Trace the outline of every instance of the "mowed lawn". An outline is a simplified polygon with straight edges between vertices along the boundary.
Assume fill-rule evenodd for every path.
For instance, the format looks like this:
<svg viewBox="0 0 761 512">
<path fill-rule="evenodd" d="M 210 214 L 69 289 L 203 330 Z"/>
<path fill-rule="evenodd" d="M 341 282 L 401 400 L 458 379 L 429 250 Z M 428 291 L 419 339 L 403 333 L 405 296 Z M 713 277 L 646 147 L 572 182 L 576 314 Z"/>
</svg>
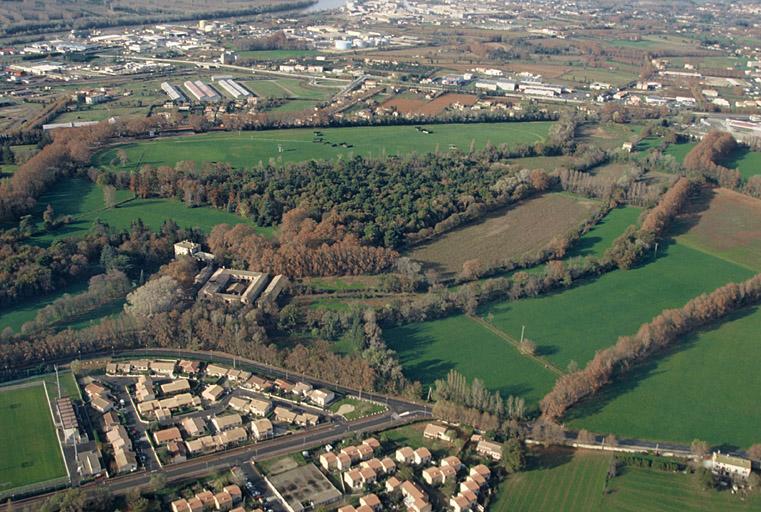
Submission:
<svg viewBox="0 0 761 512">
<path fill-rule="evenodd" d="M 195 161 L 200 165 L 206 162 L 227 162 L 236 167 L 250 167 L 274 159 L 290 162 L 347 157 L 351 155 L 378 156 L 389 154 L 425 153 L 438 150 L 444 152 L 452 145 L 467 152 L 472 142 L 475 148 L 482 148 L 489 142 L 495 145 L 503 143 L 516 144 L 537 142 L 546 139 L 551 122 L 486 123 L 430 125 L 426 127 L 433 133 L 426 134 L 416 130 L 415 126 L 394 126 L 276 130 L 214 133 L 172 137 L 126 144 L 103 150 L 94 156 L 93 165 L 110 167 L 115 158 L 117 148 L 124 149 L 128 156 L 127 166 L 115 165 L 114 169 L 133 170 L 138 163 L 173 166 L 180 161 Z M 323 142 L 313 142 L 315 130 L 322 133 Z"/>
<path fill-rule="evenodd" d="M 760 441 L 761 409 L 757 406 L 761 392 L 761 345 L 758 340 L 761 329 L 761 309 L 753 308 L 738 313 L 729 320 L 710 329 L 687 337 L 670 351 L 635 369 L 621 381 L 614 384 L 590 402 L 582 404 L 570 412 L 570 428 L 585 428 L 599 433 L 615 432 L 618 436 L 689 443 L 694 439 L 702 439 L 714 445 L 745 448 Z"/>
<path fill-rule="evenodd" d="M 704 189 L 701 195 L 691 203 L 685 214 L 681 216 L 677 229 L 682 232 L 677 238 L 680 242 L 733 262 L 746 266 L 757 271 L 761 271 L 761 200 L 723 188 Z"/>
<path fill-rule="evenodd" d="M 476 259 L 483 264 L 491 266 L 501 260 L 515 258 L 534 253 L 547 245 L 554 237 L 563 235 L 579 226 L 599 203 L 594 201 L 565 194 L 546 194 L 542 196 L 530 199 L 488 215 L 481 221 L 450 232 L 415 248 L 409 255 L 413 259 L 424 262 L 443 273 L 457 273 L 461 271 L 465 261 Z"/>
<path fill-rule="evenodd" d="M 66 476 L 66 472 L 46 396 L 42 384 L 28 387 L 13 389 L 0 389 L 0 491 Z"/>
<path fill-rule="evenodd" d="M 397 351 L 407 377 L 421 381 L 427 388 L 437 379 L 444 378 L 451 369 L 455 369 L 471 380 L 479 377 L 490 390 L 499 391 L 503 398 L 513 395 L 523 397 L 529 406 L 536 406 L 539 399 L 551 389 L 554 383 L 554 375 L 533 360 L 523 356 L 510 344 L 464 315 L 459 315 L 443 319 L 413 324 L 385 330 L 384 337 L 390 348 Z"/>
<path fill-rule="evenodd" d="M 75 221 L 56 230 L 35 236 L 34 241 L 40 244 L 49 244 L 58 239 L 74 236 L 81 236 L 91 229 L 97 219 L 119 229 L 128 228 L 134 220 L 140 219 L 152 229 L 159 230 L 165 220 L 173 220 L 181 227 L 190 228 L 197 227 L 208 233 L 216 224 L 225 224 L 251 223 L 238 215 L 209 207 L 188 208 L 178 200 L 155 198 L 129 200 L 115 208 L 105 209 L 102 190 L 99 186 L 83 178 L 69 178 L 55 186 L 39 199 L 35 220 L 41 224 L 42 211 L 51 203 L 57 215 L 67 214 L 75 216 Z M 130 198 L 132 194 L 128 191 L 118 190 L 116 200 L 124 200 Z M 272 228 L 258 228 L 261 233 L 268 235 L 272 233 Z"/>
<path fill-rule="evenodd" d="M 559 448 L 529 450 L 527 457 L 527 469 L 523 472 L 508 476 L 505 482 L 500 484 L 497 497 L 489 508 L 489 512 L 586 512 L 600 510 L 606 476 L 612 456 L 607 453 Z"/>
<path fill-rule="evenodd" d="M 697 480 L 696 475 L 666 472 L 626 466 L 621 473 L 608 484 L 611 492 L 605 495 L 600 511 L 629 512 L 719 512 L 738 512 L 761 510 L 761 496 L 757 488 L 750 497 L 743 499 L 726 491 L 721 492 L 703 489 Z"/>
<path fill-rule="evenodd" d="M 581 367 L 594 356 L 595 351 L 613 345 L 619 336 L 634 334 L 641 324 L 648 322 L 664 309 L 679 307 L 701 293 L 709 292 L 729 282 L 741 281 L 754 274 L 750 270 L 678 243 L 674 243 L 666 247 L 660 246 L 658 258 L 636 269 L 610 272 L 592 281 L 580 284 L 568 290 L 540 297 L 485 306 L 480 313 L 482 317 L 491 312 L 494 316 L 494 325 L 515 337 L 520 337 L 522 326 L 526 327 L 525 336 L 537 344 L 538 352 L 563 369 L 573 360 Z"/>
</svg>

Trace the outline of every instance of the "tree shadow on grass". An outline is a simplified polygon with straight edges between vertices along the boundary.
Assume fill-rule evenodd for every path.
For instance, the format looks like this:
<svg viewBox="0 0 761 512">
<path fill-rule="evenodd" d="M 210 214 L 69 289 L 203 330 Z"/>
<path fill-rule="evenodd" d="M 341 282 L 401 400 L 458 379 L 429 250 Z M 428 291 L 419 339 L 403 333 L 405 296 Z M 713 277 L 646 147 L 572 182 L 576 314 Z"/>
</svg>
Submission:
<svg viewBox="0 0 761 512">
<path fill-rule="evenodd" d="M 716 194 L 715 189 L 707 186 L 701 188 L 697 195 L 689 199 L 687 207 L 675 220 L 670 231 L 673 236 L 678 236 L 687 233 L 700 222 L 703 212 L 709 209 L 710 205 Z"/>
<path fill-rule="evenodd" d="M 757 305 L 733 313 L 703 329 L 686 336 L 680 341 L 664 350 L 655 353 L 646 361 L 630 369 L 627 373 L 615 377 L 615 381 L 602 392 L 591 397 L 570 410 L 564 419 L 569 422 L 591 416 L 600 412 L 611 403 L 620 397 L 635 391 L 644 380 L 664 372 L 658 369 L 659 363 L 667 357 L 692 348 L 697 342 L 700 335 L 719 329 L 723 324 L 735 321 L 754 314 L 760 309 Z M 669 393 L 677 390 L 664 390 Z"/>
<path fill-rule="evenodd" d="M 574 455 L 574 450 L 569 448 L 553 446 L 545 448 L 544 447 L 529 449 L 526 455 L 526 472 L 542 470 L 546 470 L 558 467 L 571 462 Z"/>
</svg>

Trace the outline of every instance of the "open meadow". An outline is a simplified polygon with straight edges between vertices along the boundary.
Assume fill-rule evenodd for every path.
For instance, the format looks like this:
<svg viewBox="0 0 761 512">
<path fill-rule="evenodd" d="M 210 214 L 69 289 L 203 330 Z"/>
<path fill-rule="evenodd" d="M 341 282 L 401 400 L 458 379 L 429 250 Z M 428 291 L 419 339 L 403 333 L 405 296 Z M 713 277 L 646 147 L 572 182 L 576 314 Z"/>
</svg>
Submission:
<svg viewBox="0 0 761 512">
<path fill-rule="evenodd" d="M 40 383 L 24 387 L 0 388 L 0 464 L 0 492 L 16 487 L 45 481 L 67 476 L 44 387 Z"/>
<path fill-rule="evenodd" d="M 494 317 L 494 325 L 514 337 L 520 337 L 522 326 L 526 327 L 525 336 L 537 343 L 538 352 L 563 369 L 572 361 L 582 366 L 600 349 L 614 344 L 618 337 L 635 333 L 641 324 L 648 322 L 664 309 L 680 307 L 698 294 L 711 291 L 729 282 L 746 279 L 754 274 L 747 269 L 678 243 L 659 247 L 659 257 L 638 268 L 611 272 L 593 280 L 579 284 L 571 289 L 539 297 L 485 306 L 480 315 L 491 313 Z"/>
<path fill-rule="evenodd" d="M 484 265 L 492 265 L 503 259 L 514 259 L 534 253 L 544 247 L 555 237 L 561 236 L 575 229 L 587 218 L 599 202 L 565 194 L 545 194 L 493 212 L 477 222 L 447 233 L 431 241 L 415 247 L 409 254 L 411 258 L 424 262 L 440 272 L 451 274 L 460 272 L 465 261 L 477 259 Z"/>
<path fill-rule="evenodd" d="M 522 472 L 508 476 L 506 481 L 501 484 L 497 496 L 489 508 L 490 512 L 564 512 L 600 510 L 607 471 L 611 460 L 611 454 L 588 451 L 554 448 L 529 450 L 527 457 L 527 468 Z"/>
<path fill-rule="evenodd" d="M 236 167 L 250 167 L 274 159 L 289 162 L 346 157 L 353 155 L 376 156 L 417 152 L 447 151 L 452 144 L 462 150 L 468 150 L 472 144 L 478 149 L 490 142 L 495 145 L 503 143 L 514 144 L 539 142 L 546 139 L 551 122 L 532 122 L 528 123 L 488 123 L 428 125 L 429 135 L 417 130 L 414 126 L 393 126 L 311 129 L 292 129 L 238 132 L 221 132 L 164 138 L 124 144 L 100 151 L 93 158 L 94 165 L 122 170 L 132 170 L 140 163 L 144 164 L 173 166 L 180 161 L 194 161 L 201 165 L 207 162 L 227 162 Z M 128 161 L 123 167 L 116 162 L 116 151 L 119 147 L 127 153 Z M 322 142 L 316 142 L 321 138 L 314 133 L 321 132 Z"/>
<path fill-rule="evenodd" d="M 34 219 L 40 223 L 42 212 L 48 204 L 52 205 L 56 215 L 71 215 L 75 217 L 75 221 L 50 232 L 44 232 L 33 237 L 33 242 L 46 245 L 62 238 L 84 235 L 99 220 L 117 229 L 128 228 L 134 220 L 141 219 L 148 226 L 155 230 L 159 230 L 165 220 L 173 220 L 181 227 L 197 227 L 208 233 L 215 225 L 223 223 L 231 224 L 246 223 L 246 219 L 234 214 L 209 207 L 188 208 L 181 201 L 160 198 L 128 199 L 133 195 L 127 190 L 117 190 L 116 199 L 121 202 L 117 207 L 105 209 L 102 190 L 99 186 L 84 178 L 69 178 L 41 196 L 38 202 L 38 209 Z M 271 233 L 272 228 L 261 228 L 260 232 L 266 234 Z"/>
<path fill-rule="evenodd" d="M 761 152 L 757 151 L 753 151 L 743 148 L 744 149 L 739 149 L 729 158 L 718 163 L 731 169 L 735 169 L 739 171 L 743 179 L 746 180 L 753 176 L 761 174 Z"/>
<path fill-rule="evenodd" d="M 443 319 L 402 326 L 384 331 L 384 337 L 389 347 L 397 351 L 406 375 L 412 379 L 421 381 L 425 387 L 431 386 L 436 379 L 445 378 L 450 369 L 455 369 L 471 380 L 475 378 L 482 380 L 487 388 L 498 391 L 505 398 L 510 395 L 523 397 L 531 409 L 536 406 L 540 398 L 554 385 L 555 375 L 536 362 L 520 354 L 518 350 L 507 341 L 494 334 L 465 315 L 459 315 Z"/>
<path fill-rule="evenodd" d="M 669 351 L 634 369 L 624 378 L 605 389 L 602 394 L 570 411 L 568 421 L 570 428 L 583 428 L 602 433 L 613 432 L 621 436 L 643 439 L 668 440 L 689 444 L 693 439 L 702 439 L 715 446 L 722 445 L 724 450 L 748 447 L 761 441 L 761 434 L 757 426 L 761 424 L 761 410 L 756 406 L 761 392 L 761 348 L 758 335 L 761 331 L 761 310 L 755 307 L 739 312 L 723 323 L 683 339 Z"/>
</svg>

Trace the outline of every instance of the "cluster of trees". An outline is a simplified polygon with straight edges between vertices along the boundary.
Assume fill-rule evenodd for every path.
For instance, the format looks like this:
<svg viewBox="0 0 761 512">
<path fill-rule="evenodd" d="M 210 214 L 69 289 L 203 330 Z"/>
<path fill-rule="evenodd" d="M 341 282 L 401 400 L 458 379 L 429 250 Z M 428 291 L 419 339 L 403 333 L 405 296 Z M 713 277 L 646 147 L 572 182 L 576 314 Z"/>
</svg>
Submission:
<svg viewBox="0 0 761 512">
<path fill-rule="evenodd" d="M 522 420 L 526 413 L 526 406 L 523 398 L 510 396 L 504 401 L 498 391 L 493 393 L 488 390 L 480 379 L 476 378 L 469 384 L 466 377 L 452 368 L 445 379 L 437 379 L 434 384 L 433 393 L 434 400 L 449 402 L 494 415 L 498 419 L 509 419 Z"/>
<path fill-rule="evenodd" d="M 595 175 L 565 168 L 561 168 L 556 171 L 563 190 L 590 197 L 606 200 L 612 200 L 619 203 L 628 203 L 643 206 L 653 204 L 662 192 L 661 186 L 648 183 L 642 180 L 638 180 L 633 176 L 628 176 L 623 179 Z"/>
<path fill-rule="evenodd" d="M 614 346 L 598 352 L 584 369 L 563 376 L 558 379 L 553 390 L 544 397 L 540 404 L 543 417 L 548 420 L 556 420 L 562 417 L 569 408 L 580 401 L 594 394 L 611 381 L 616 376 L 625 373 L 633 366 L 645 360 L 656 352 L 676 342 L 687 334 L 724 318 L 729 314 L 748 306 L 761 302 L 761 273 L 741 283 L 731 283 L 721 287 L 709 294 L 704 294 L 692 299 L 683 308 L 666 310 L 657 316 L 652 321 L 641 326 L 636 335 L 620 337 Z"/>
<path fill-rule="evenodd" d="M 317 213 L 324 213 L 334 209 L 345 217 L 348 230 L 366 243 L 394 248 L 404 244 L 406 234 L 423 232 L 417 235 L 418 239 L 432 233 L 437 224 L 440 232 L 479 215 L 486 209 L 493 208 L 525 195 L 527 187 L 548 186 L 547 180 L 536 172 L 514 177 L 515 171 L 491 164 L 506 156 L 504 152 L 493 147 L 482 152 L 411 155 L 406 157 L 368 158 L 358 157 L 333 161 L 315 161 L 278 165 L 274 162 L 268 165 L 261 164 L 253 169 L 232 169 L 227 165 L 220 165 L 198 172 L 192 163 L 181 163 L 173 168 L 145 166 L 130 177 L 129 188 L 141 198 L 151 195 L 184 199 L 191 205 L 206 204 L 237 213 L 263 226 L 279 223 L 283 213 L 302 205 Z M 447 222 L 455 214 L 462 215 Z"/>
<path fill-rule="evenodd" d="M 399 255 L 391 249 L 363 245 L 342 223 L 344 219 L 333 211 L 326 214 L 319 223 L 309 216 L 305 210 L 298 208 L 285 214 L 277 239 L 268 239 L 258 235 L 252 227 L 242 224 L 231 227 L 225 224 L 215 226 L 208 238 L 208 244 L 212 252 L 223 261 L 229 261 L 236 265 L 243 265 L 250 270 L 281 274 L 291 277 L 378 273 L 390 268 Z"/>
<path fill-rule="evenodd" d="M 737 190 L 741 184 L 741 174 L 736 170 L 727 168 L 718 163 L 730 157 L 738 148 L 737 142 L 731 134 L 714 130 L 705 135 L 702 139 L 685 157 L 683 165 L 689 171 L 696 171 L 717 182 L 721 186 Z"/>
<path fill-rule="evenodd" d="M 647 455 L 628 453 L 616 454 L 615 458 L 623 465 L 635 467 L 646 468 L 669 472 L 679 472 L 683 471 L 687 468 L 687 464 L 673 458 L 662 457 Z"/>
<path fill-rule="evenodd" d="M 55 324 L 65 322 L 82 316 L 116 300 L 124 298 L 132 287 L 131 281 L 126 274 L 119 270 L 111 270 L 110 272 L 96 275 L 90 278 L 87 290 L 82 293 L 73 295 L 65 294 L 40 310 L 36 315 L 34 321 L 23 324 L 22 332 L 27 333 L 45 328 Z"/>
<path fill-rule="evenodd" d="M 104 224 L 96 224 L 92 231 L 82 238 L 59 240 L 47 247 L 42 247 L 25 243 L 18 233 L 6 232 L 0 240 L 0 306 L 28 297 L 48 293 L 73 281 L 101 271 L 118 270 L 137 277 L 143 269 L 152 269 L 167 261 L 173 253 L 172 243 L 185 238 L 198 239 L 200 235 L 192 230 L 181 229 L 172 221 L 166 221 L 158 234 L 138 220 L 128 230 L 114 231 Z"/>
<path fill-rule="evenodd" d="M 639 262 L 665 232 L 682 209 L 687 200 L 692 189 L 692 182 L 684 177 L 680 177 L 675 183 L 661 198 L 658 204 L 647 212 L 643 219 L 640 227 L 631 226 L 619 237 L 615 240 L 612 246 L 606 253 L 606 258 L 610 258 L 619 268 L 629 269 Z"/>
</svg>

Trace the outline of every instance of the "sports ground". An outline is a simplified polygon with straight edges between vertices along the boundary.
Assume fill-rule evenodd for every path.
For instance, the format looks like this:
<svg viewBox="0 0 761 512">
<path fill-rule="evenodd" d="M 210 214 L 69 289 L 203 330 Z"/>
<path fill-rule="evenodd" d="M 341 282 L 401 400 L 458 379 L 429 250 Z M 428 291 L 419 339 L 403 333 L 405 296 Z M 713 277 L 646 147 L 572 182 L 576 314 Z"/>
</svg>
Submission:
<svg viewBox="0 0 761 512">
<path fill-rule="evenodd" d="M 0 455 L 0 492 L 20 486 L 46 481 L 67 476 L 43 383 L 39 382 L 28 386 L 8 388 L 0 388 Z"/>
</svg>

